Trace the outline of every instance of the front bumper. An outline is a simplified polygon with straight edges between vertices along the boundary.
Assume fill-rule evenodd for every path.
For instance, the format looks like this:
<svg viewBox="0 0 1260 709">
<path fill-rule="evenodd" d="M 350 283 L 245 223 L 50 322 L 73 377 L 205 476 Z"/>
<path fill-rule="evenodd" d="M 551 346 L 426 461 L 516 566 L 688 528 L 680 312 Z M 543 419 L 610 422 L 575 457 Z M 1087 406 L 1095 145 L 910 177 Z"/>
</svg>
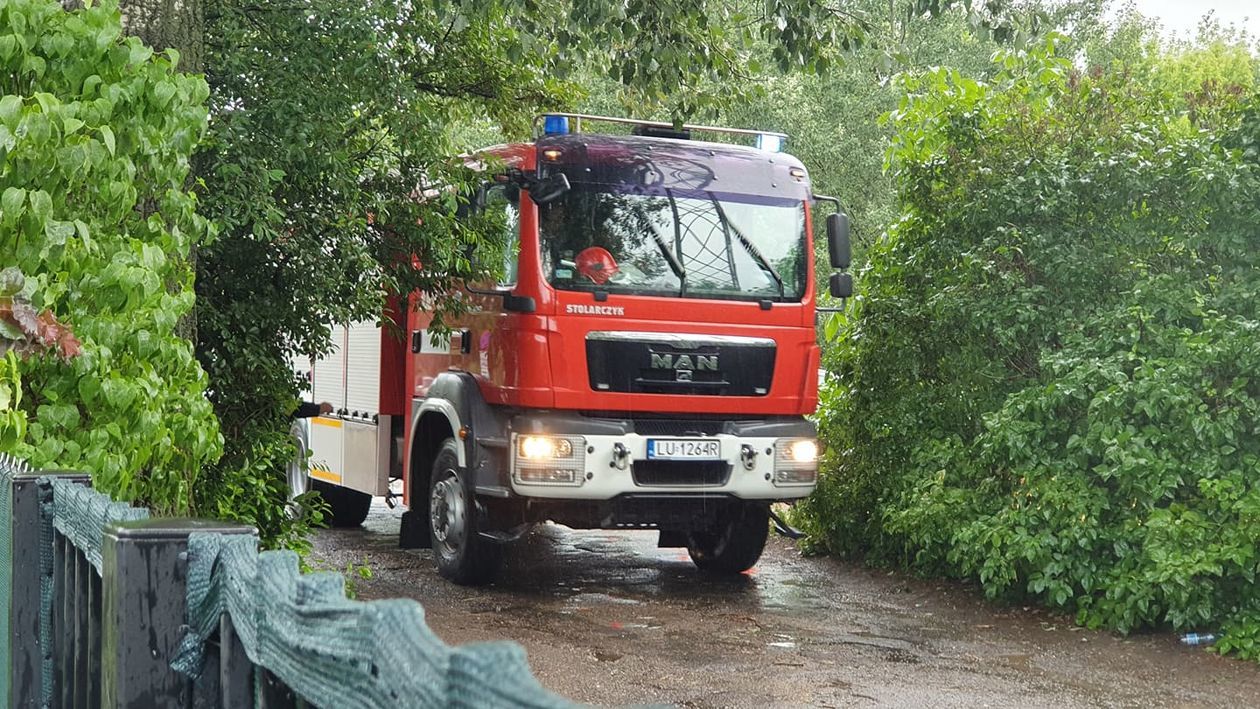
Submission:
<svg viewBox="0 0 1260 709">
<path fill-rule="evenodd" d="M 768 433 L 790 433 L 795 435 L 741 435 L 742 431 L 704 435 L 645 435 L 638 433 L 575 433 L 547 425 L 544 436 L 569 442 L 563 448 L 570 454 L 563 460 L 530 461 L 521 452 L 521 438 L 530 434 L 515 432 L 511 434 L 509 464 L 513 493 L 527 497 L 572 500 L 609 500 L 622 494 L 704 494 L 727 495 L 746 500 L 790 500 L 808 496 L 815 487 L 817 464 L 786 462 L 783 452 L 792 441 L 812 440 L 812 426 L 783 430 L 780 424 L 777 429 L 764 429 Z M 702 461 L 649 460 L 648 441 L 655 439 L 717 444 L 717 457 Z"/>
</svg>

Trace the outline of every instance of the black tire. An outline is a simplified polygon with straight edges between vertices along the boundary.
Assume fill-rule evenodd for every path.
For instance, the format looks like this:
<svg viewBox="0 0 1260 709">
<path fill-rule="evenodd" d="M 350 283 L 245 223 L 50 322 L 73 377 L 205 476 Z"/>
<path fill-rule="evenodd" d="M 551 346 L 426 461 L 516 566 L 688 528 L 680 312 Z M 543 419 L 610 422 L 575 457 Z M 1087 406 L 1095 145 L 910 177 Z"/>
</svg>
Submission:
<svg viewBox="0 0 1260 709">
<path fill-rule="evenodd" d="M 769 506 L 763 503 L 736 503 L 731 505 L 720 516 L 714 527 L 707 531 L 691 532 L 687 546 L 689 554 L 697 567 L 703 571 L 720 574 L 738 574 L 754 566 L 762 554 L 769 533 Z"/>
<path fill-rule="evenodd" d="M 497 574 L 502 558 L 502 550 L 499 544 L 481 537 L 479 533 L 475 498 L 465 480 L 465 473 L 458 464 L 458 443 L 451 437 L 442 442 L 435 460 L 430 480 L 427 510 L 430 534 L 436 567 L 440 575 L 457 584 L 464 585 L 483 585 L 492 581 Z"/>
<path fill-rule="evenodd" d="M 329 526 L 336 528 L 356 527 L 361 525 L 365 520 L 369 512 L 372 500 L 371 495 L 318 480 L 313 479 L 309 481 L 311 489 L 319 492 L 324 501 L 329 505 L 330 513 L 326 520 Z"/>
</svg>

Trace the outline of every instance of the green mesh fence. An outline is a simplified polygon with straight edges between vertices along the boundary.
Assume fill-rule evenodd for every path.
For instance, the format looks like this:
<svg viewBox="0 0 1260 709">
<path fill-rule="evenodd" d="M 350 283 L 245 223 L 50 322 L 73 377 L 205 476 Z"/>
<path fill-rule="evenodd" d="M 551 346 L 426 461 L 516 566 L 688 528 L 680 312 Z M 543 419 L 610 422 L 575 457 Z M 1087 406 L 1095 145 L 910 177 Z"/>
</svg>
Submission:
<svg viewBox="0 0 1260 709">
<path fill-rule="evenodd" d="M 334 573 L 300 574 L 297 555 L 288 551 L 258 552 L 254 537 L 196 533 L 189 537 L 188 600 L 189 632 L 172 667 L 194 678 L 200 674 L 205 643 L 217 631 L 221 614 L 228 613 L 251 662 L 270 671 L 298 695 L 315 706 L 340 708 L 413 707 L 528 707 L 542 709 L 576 706 L 542 688 L 529 670 L 523 649 L 513 643 L 488 643 L 454 647 L 446 645 L 428 628 L 421 605 L 411 600 L 351 601 L 345 597 L 343 577 Z"/>
<path fill-rule="evenodd" d="M 98 575 L 102 573 L 102 560 L 101 553 L 104 529 L 107 523 L 148 519 L 150 515 L 147 509 L 135 508 L 125 503 L 117 502 L 91 488 L 69 481 L 52 478 L 51 483 L 54 503 L 52 516 L 53 528 L 64 536 L 79 550 L 83 553 Z"/>
<path fill-rule="evenodd" d="M 346 598 L 344 580 L 338 573 L 300 574 L 297 554 L 284 551 L 258 553 L 254 536 L 195 533 L 189 536 L 187 582 L 188 630 L 172 668 L 194 679 L 201 673 L 206 643 L 217 633 L 221 616 L 227 613 L 251 663 L 270 672 L 311 705 L 330 708 L 421 707 L 522 707 L 544 709 L 577 706 L 543 688 L 530 672 L 523 649 L 514 643 L 485 643 L 454 647 L 445 644 L 428 628 L 421 605 L 411 600 L 353 601 Z M 103 530 L 110 522 L 146 519 L 149 511 L 118 503 L 80 483 L 49 477 L 40 477 L 41 648 L 51 648 L 52 573 L 55 529 L 79 549 L 99 575 L 102 571 Z M 5 534 L 0 548 L 0 668 L 10 666 L 8 595 L 12 587 L 12 534 Z M 12 520 L 13 474 L 22 470 L 20 462 L 0 454 L 0 515 Z M 53 673 L 51 653 L 45 653 L 42 677 L 42 706 L 51 706 Z M 0 703 L 9 699 L 9 674 L 0 671 Z"/>
</svg>

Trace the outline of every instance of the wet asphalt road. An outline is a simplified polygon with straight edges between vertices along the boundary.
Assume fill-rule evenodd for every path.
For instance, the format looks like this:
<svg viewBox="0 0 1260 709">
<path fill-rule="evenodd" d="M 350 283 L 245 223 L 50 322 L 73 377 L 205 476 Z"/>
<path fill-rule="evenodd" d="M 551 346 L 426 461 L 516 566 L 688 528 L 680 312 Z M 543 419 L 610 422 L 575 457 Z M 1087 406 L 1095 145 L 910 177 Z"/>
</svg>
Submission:
<svg viewBox="0 0 1260 709">
<path fill-rule="evenodd" d="M 689 707 L 761 707 L 964 706 L 968 707 L 1189 706 L 1260 707 L 1260 666 L 1180 646 L 1171 634 L 1121 637 L 1076 628 L 1069 619 L 1042 611 L 992 604 L 972 588 L 877 571 L 827 558 L 804 558 L 782 538 L 773 537 L 759 565 L 748 575 L 719 581 L 698 573 L 682 549 L 657 549 L 655 532 L 576 531 L 553 525 L 541 526 L 514 547 L 496 584 L 479 590 L 454 586 L 435 574 L 430 550 L 398 550 L 399 510 L 390 510 L 378 499 L 364 528 L 319 532 L 312 564 L 341 571 L 350 563 L 370 565 L 374 577 L 356 582 L 359 598 L 411 597 L 422 603 L 433 631 L 450 644 L 507 639 L 525 646 L 533 672 L 546 687 L 576 701 L 603 705 L 662 704 Z"/>
</svg>

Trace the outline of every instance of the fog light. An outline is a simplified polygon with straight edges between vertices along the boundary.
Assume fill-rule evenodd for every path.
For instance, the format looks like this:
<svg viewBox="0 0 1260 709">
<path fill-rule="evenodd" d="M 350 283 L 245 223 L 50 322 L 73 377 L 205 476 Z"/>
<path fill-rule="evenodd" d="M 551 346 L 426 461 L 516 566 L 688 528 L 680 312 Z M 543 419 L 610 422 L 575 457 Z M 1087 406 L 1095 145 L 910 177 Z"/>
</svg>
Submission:
<svg viewBox="0 0 1260 709">
<path fill-rule="evenodd" d="M 775 484 L 790 485 L 812 484 L 816 482 L 817 473 L 816 469 L 784 469 L 776 471 L 774 480 Z"/>
<path fill-rule="evenodd" d="M 524 468 L 519 471 L 519 477 L 522 482 L 562 484 L 572 484 L 576 481 L 577 471 L 572 470 L 545 468 Z"/>
</svg>

